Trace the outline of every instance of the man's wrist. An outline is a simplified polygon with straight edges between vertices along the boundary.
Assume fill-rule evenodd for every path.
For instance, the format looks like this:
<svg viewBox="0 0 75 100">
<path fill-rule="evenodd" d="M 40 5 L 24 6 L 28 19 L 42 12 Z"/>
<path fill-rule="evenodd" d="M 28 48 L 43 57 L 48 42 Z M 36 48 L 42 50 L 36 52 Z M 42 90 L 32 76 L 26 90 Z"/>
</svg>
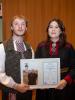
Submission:
<svg viewBox="0 0 75 100">
<path fill-rule="evenodd" d="M 17 88 L 18 84 L 16 82 L 13 86 L 13 89 L 17 90 Z"/>
</svg>

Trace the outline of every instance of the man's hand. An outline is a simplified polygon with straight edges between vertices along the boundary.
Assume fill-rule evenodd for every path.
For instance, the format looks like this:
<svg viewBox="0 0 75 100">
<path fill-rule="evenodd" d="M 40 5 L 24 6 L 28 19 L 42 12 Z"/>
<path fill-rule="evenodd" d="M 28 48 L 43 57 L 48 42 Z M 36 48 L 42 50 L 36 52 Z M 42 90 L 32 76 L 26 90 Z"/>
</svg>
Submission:
<svg viewBox="0 0 75 100">
<path fill-rule="evenodd" d="M 29 89 L 29 85 L 25 84 L 21 83 L 23 84 L 15 84 L 14 89 L 18 91 L 19 92 L 23 93 L 27 91 L 27 90 L 31 90 Z"/>
</svg>

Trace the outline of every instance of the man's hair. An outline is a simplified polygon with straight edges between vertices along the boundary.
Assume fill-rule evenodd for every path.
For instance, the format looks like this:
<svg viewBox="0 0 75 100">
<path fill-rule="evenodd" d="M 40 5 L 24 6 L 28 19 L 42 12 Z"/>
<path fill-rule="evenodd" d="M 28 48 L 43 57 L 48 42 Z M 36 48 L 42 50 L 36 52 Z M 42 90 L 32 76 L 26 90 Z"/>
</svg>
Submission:
<svg viewBox="0 0 75 100">
<path fill-rule="evenodd" d="M 23 19 L 25 21 L 26 25 L 26 28 L 28 23 L 27 21 L 23 15 L 19 15 L 18 17 L 17 15 L 13 17 L 10 24 L 12 26 L 13 21 L 18 18 L 19 19 Z"/>
</svg>

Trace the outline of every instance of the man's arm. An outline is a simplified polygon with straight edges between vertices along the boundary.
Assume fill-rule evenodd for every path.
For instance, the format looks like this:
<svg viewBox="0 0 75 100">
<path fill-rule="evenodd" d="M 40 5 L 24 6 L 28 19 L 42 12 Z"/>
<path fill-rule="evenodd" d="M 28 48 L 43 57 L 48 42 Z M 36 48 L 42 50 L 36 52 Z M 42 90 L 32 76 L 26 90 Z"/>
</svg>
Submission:
<svg viewBox="0 0 75 100">
<path fill-rule="evenodd" d="M 28 90 L 29 88 L 30 87 L 26 84 L 19 84 L 15 82 L 11 76 L 7 76 L 5 72 L 5 54 L 4 45 L 2 44 L 0 44 L 0 83 L 6 86 L 14 89 L 18 91 L 23 93 L 24 92 Z"/>
</svg>

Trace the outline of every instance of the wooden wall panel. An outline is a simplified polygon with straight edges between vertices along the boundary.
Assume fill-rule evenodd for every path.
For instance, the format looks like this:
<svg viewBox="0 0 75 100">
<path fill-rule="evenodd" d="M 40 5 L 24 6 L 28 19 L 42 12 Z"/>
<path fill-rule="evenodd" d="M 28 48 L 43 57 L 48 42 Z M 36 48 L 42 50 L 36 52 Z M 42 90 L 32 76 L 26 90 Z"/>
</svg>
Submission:
<svg viewBox="0 0 75 100">
<path fill-rule="evenodd" d="M 74 46 L 75 48 L 75 38 L 74 40 L 75 34 L 75 19 L 74 21 L 75 15 L 74 11 L 75 7 L 75 0 L 3 0 L 3 34 L 4 32 L 3 37 L 4 41 L 5 40 L 9 38 L 11 36 L 9 24 L 10 24 L 11 19 L 14 15 L 18 15 L 20 14 L 25 16 L 29 23 L 28 26 L 28 31 L 26 35 L 26 40 L 30 42 L 30 43 L 34 49 L 34 51 L 36 47 L 39 42 L 45 39 L 46 39 L 46 28 L 49 20 L 55 17 L 57 17 L 63 20 L 64 24 L 65 24 L 67 33 L 68 41 L 70 41 Z"/>
</svg>

